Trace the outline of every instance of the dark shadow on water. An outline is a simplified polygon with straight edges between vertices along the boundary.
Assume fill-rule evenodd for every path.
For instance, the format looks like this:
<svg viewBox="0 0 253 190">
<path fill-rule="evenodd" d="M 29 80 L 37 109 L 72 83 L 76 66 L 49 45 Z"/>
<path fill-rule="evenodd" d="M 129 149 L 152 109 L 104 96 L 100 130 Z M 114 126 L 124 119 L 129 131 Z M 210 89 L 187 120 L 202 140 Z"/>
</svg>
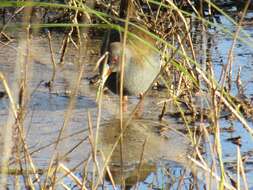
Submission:
<svg viewBox="0 0 253 190">
<path fill-rule="evenodd" d="M 33 94 L 31 99 L 29 102 L 29 108 L 33 109 L 34 110 L 38 110 L 51 111 L 62 110 L 66 109 L 68 105 L 71 97 L 66 94 L 62 93 L 61 94 L 45 92 L 40 92 L 38 91 Z M 91 108 L 95 108 L 96 106 L 96 102 L 91 98 L 87 96 L 77 96 L 75 100 L 76 100 L 75 110 L 76 109 Z M 8 100 L 5 96 L 4 98 L 0 99 L 0 109 L 7 109 L 9 105 L 8 104 Z"/>
</svg>

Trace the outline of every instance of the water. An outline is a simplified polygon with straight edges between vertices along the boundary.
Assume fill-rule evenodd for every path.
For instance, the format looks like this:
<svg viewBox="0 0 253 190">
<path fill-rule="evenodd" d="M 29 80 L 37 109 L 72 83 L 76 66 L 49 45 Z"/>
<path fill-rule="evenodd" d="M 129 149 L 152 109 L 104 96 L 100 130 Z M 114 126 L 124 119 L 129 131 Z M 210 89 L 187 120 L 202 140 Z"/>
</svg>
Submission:
<svg viewBox="0 0 253 190">
<path fill-rule="evenodd" d="M 32 157 L 33 163 L 37 168 L 43 170 L 47 168 L 55 152 L 61 157 L 61 163 L 65 164 L 68 168 L 74 168 L 79 163 L 88 159 L 91 151 L 88 139 L 88 111 L 91 115 L 93 125 L 95 126 L 97 115 L 97 106 L 96 99 L 97 87 L 89 84 L 88 78 L 97 73 L 97 71 L 93 71 L 98 55 L 89 54 L 89 60 L 86 60 L 79 92 L 75 100 L 76 104 L 71 112 L 70 119 L 62 136 L 63 139 L 56 148 L 56 141 L 61 129 L 64 124 L 70 100 L 69 93 L 72 91 L 79 68 L 76 64 L 77 56 L 74 47 L 70 47 L 63 66 L 57 66 L 55 81 L 51 92 L 45 84 L 51 79 L 52 71 L 52 66 L 46 38 L 34 36 L 31 42 L 31 53 L 32 60 L 28 67 L 28 71 L 29 84 L 28 82 L 29 95 L 26 115 L 24 123 L 25 137 L 27 143 Z M 171 161 L 170 168 L 176 171 L 178 176 L 183 168 L 177 159 L 176 155 L 181 158 L 186 158 L 186 148 L 190 146 L 189 143 L 182 143 L 179 139 L 170 137 L 176 132 L 172 132 L 168 134 L 170 141 L 160 139 L 158 133 L 147 128 L 146 135 L 142 134 L 145 130 L 139 132 L 136 137 L 129 135 L 124 139 L 130 139 L 125 156 L 132 151 L 140 150 L 143 146 L 144 138 L 152 139 L 151 144 L 147 139 L 147 150 L 152 151 L 145 154 L 143 158 L 145 161 L 139 170 L 140 155 L 133 154 L 130 158 L 126 158 L 127 162 L 125 177 L 126 185 L 130 187 L 137 183 L 136 175 L 140 173 L 137 181 L 143 181 L 152 179 L 152 175 L 155 177 L 162 175 L 159 170 Z M 0 69 L 6 77 L 9 85 L 12 89 L 18 79 L 19 57 L 20 49 L 25 48 L 25 41 L 12 41 L 7 47 L 3 45 L 0 49 Z M 114 118 L 119 109 L 118 105 L 119 97 L 108 92 L 104 97 L 102 109 L 102 126 L 99 139 L 105 140 L 108 134 L 107 133 L 106 123 L 111 122 L 113 127 L 108 131 L 120 128 L 114 124 Z M 161 110 L 162 105 L 157 106 L 157 103 L 164 98 L 159 98 L 155 95 L 150 95 L 145 100 L 145 106 L 146 112 L 144 115 L 151 121 L 139 120 L 134 128 L 139 130 L 145 123 L 152 129 L 152 118 L 156 121 Z M 9 101 L 6 95 L 0 101 L 0 113 L 1 117 L 0 124 L 2 128 L 5 124 L 8 117 Z M 63 36 L 56 33 L 52 35 L 56 61 L 60 58 L 59 50 Z M 128 109 L 131 110 L 139 100 L 135 97 L 130 97 Z M 98 51 L 99 44 L 94 46 L 95 40 L 88 47 L 89 51 Z M 15 159 L 15 154 L 11 154 L 10 168 L 16 168 Z M 117 167 L 112 168 L 116 184 L 118 183 L 117 178 L 119 171 Z M 168 146 L 175 145 L 177 142 L 178 150 L 171 149 L 172 152 L 166 150 Z M 12 188 L 14 178 L 10 175 L 9 180 L 9 187 Z M 112 162 L 112 166 L 120 166 L 117 159 Z M 157 186 L 163 185 L 159 176 L 159 181 L 153 184 Z M 139 141 L 138 145 L 130 143 L 134 137 L 134 142 Z M 77 175 L 82 170 L 80 166 L 76 171 Z M 100 151 L 104 151 L 109 149 L 101 147 Z M 148 185 L 143 182 L 140 187 Z M 105 141 L 98 144 L 106 145 Z M 92 172 L 92 166 L 90 166 L 89 172 Z M 2 85 L 0 90 L 4 91 Z M 114 135 L 110 131 L 109 135 Z M 160 146 L 161 142 L 165 146 Z M 156 150 L 157 146 L 161 148 Z M 108 121 L 111 117 L 112 121 Z"/>
<path fill-rule="evenodd" d="M 93 127 L 95 127 L 97 119 L 96 87 L 89 84 L 88 78 L 95 75 L 99 71 L 94 71 L 95 65 L 98 58 L 98 52 L 101 40 L 93 40 L 88 43 L 87 50 L 87 57 L 83 57 L 84 67 L 84 72 L 74 108 L 71 112 L 69 122 L 66 122 L 66 116 L 70 100 L 69 93 L 73 91 L 73 87 L 79 71 L 77 50 L 72 44 L 68 49 L 64 65 L 57 67 L 55 82 L 51 92 L 44 84 L 50 80 L 52 73 L 52 64 L 47 40 L 44 36 L 34 35 L 31 42 L 31 60 L 29 68 L 29 100 L 27 106 L 26 118 L 24 122 L 25 138 L 35 166 L 40 169 L 46 169 L 53 155 L 57 152 L 61 162 L 69 168 L 77 168 L 74 172 L 81 178 L 83 174 L 83 163 L 87 163 L 88 179 L 92 179 L 93 164 L 89 161 L 91 154 L 91 147 L 88 135 L 88 114 L 90 114 Z M 166 116 L 164 122 L 159 123 L 157 119 L 162 109 L 160 102 L 166 99 L 166 91 L 158 92 L 153 90 L 145 99 L 145 111 L 142 119 L 131 121 L 124 137 L 123 147 L 124 169 L 120 170 L 120 148 L 118 144 L 109 164 L 117 188 L 123 179 L 127 188 L 137 185 L 139 189 L 156 188 L 176 189 L 181 178 L 186 190 L 191 186 L 191 172 L 196 172 L 187 156 L 193 151 L 188 139 L 181 133 L 174 130 L 184 128 L 176 119 Z M 234 125 L 235 131 L 231 133 L 225 131 L 221 133 L 223 152 L 223 159 L 227 168 L 236 163 L 236 146 L 226 139 L 237 136 L 241 136 L 241 154 L 248 156 L 245 166 L 249 187 L 253 187 L 252 156 L 252 138 L 238 121 L 231 121 L 222 118 L 219 123 L 222 128 Z M 119 100 L 117 96 L 109 92 L 104 95 L 102 107 L 101 128 L 99 135 L 98 151 L 103 152 L 105 157 L 109 155 L 113 146 L 119 135 L 119 124 L 115 116 L 119 111 L 118 104 Z M 15 40 L 7 45 L 0 44 L 0 71 L 4 73 L 10 86 L 15 89 L 15 83 L 19 76 L 18 71 L 20 58 L 19 54 L 21 49 L 25 47 L 25 41 Z M 253 50 L 239 41 L 234 51 L 233 81 L 235 79 L 240 66 L 242 70 L 241 80 L 246 84 L 245 93 L 251 99 L 253 95 L 253 80 L 252 75 L 253 65 L 252 60 Z M 210 36 L 213 43 L 211 49 L 216 77 L 219 78 L 222 66 L 227 63 L 228 51 L 232 43 L 231 37 L 224 33 L 212 30 Z M 9 106 L 7 97 L 0 98 L 0 127 L 5 126 L 8 116 L 8 110 Z M 60 59 L 60 49 L 63 35 L 59 33 L 52 33 L 52 42 L 56 60 Z M 63 139 L 56 147 L 56 141 L 63 125 L 67 124 L 63 134 Z M 130 97 L 128 110 L 131 110 L 139 100 L 135 97 Z M 226 19 L 222 18 L 222 23 L 232 31 L 236 30 Z M 11 167 L 16 168 L 14 149 L 10 159 Z M 103 185 L 107 188 L 112 189 L 108 174 Z M 14 176 L 9 176 L 8 187 L 13 188 Z M 204 185 L 201 181 L 201 173 L 195 173 L 200 178 L 198 187 L 202 190 Z M 70 179 L 65 177 L 63 181 L 71 187 L 73 183 Z M 246 30 L 252 37 L 253 31 L 252 26 L 247 26 Z M 229 169 L 230 174 L 236 178 L 236 173 L 233 169 Z M 233 82 L 232 94 L 236 95 L 237 91 Z M 104 161 L 101 156 L 99 160 L 100 167 Z M 165 129 L 164 133 L 160 133 L 160 129 Z M 250 119 L 249 124 L 252 128 L 252 123 Z M 1 92 L 4 86 L 0 85 Z"/>
<path fill-rule="evenodd" d="M 235 131 L 231 133 L 225 132 L 222 133 L 222 139 L 224 161 L 230 164 L 231 162 L 235 163 L 237 150 L 236 146 L 226 139 L 241 136 L 241 145 L 240 150 L 242 155 L 248 157 L 249 160 L 245 162 L 245 166 L 247 171 L 246 173 L 248 181 L 249 187 L 253 187 L 253 177 L 251 159 L 252 161 L 251 151 L 253 147 L 252 136 L 245 130 L 240 122 L 236 121 L 230 121 L 222 119 L 220 121 L 220 125 L 222 128 L 232 126 L 235 128 Z M 233 73 L 232 78 L 233 82 L 232 89 L 232 94 L 237 95 L 238 92 L 236 86 L 236 76 L 237 78 L 239 68 L 241 68 L 241 73 L 240 77 L 244 88 L 244 92 L 246 96 L 250 99 L 252 99 L 253 91 L 253 75 L 252 77 L 253 67 L 252 60 L 253 54 L 253 50 L 251 45 L 249 46 L 239 40 L 238 40 L 236 44 L 234 49 L 233 64 Z M 219 33 L 216 40 L 215 39 L 217 49 L 214 51 L 215 69 L 217 76 L 220 74 L 221 68 L 220 62 L 217 60 L 223 60 L 223 64 L 227 64 L 227 59 L 229 48 L 231 48 L 232 42 L 233 40 L 228 35 L 224 35 Z M 243 30 L 251 37 L 245 40 L 251 44 L 253 32 L 253 25 L 243 27 Z M 235 31 L 236 29 L 232 24 L 228 22 L 225 18 L 221 17 L 222 19 L 223 26 L 227 28 L 231 31 Z M 247 120 L 250 127 L 252 128 L 252 116 Z M 215 59 L 216 52 L 218 52 L 219 57 Z M 253 16 L 250 12 L 248 16 Z M 243 36 L 241 31 L 240 36 Z"/>
</svg>

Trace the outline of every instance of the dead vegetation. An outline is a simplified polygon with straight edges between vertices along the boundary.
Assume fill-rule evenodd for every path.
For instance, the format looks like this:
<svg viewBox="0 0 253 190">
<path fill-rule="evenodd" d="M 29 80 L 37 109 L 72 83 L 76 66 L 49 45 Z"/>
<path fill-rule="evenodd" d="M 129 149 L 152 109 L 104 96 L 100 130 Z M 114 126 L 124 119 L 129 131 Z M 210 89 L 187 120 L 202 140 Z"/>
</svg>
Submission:
<svg viewBox="0 0 253 190">
<path fill-rule="evenodd" d="M 245 87 L 241 79 L 242 73 L 238 70 L 235 81 L 233 77 L 234 64 L 233 60 L 235 44 L 239 41 L 244 42 L 252 39 L 247 36 L 241 37 L 243 23 L 251 4 L 248 0 L 240 11 L 240 15 L 227 14 L 227 4 L 217 6 L 210 1 L 203 1 L 203 5 L 189 0 L 175 2 L 171 1 L 134 1 L 136 19 L 142 23 L 147 34 L 153 36 L 157 42 L 155 49 L 161 53 L 162 69 L 155 81 L 155 87 L 151 86 L 144 96 L 155 92 L 162 94 L 163 100 L 159 102 L 160 110 L 156 121 L 140 124 L 138 130 L 151 125 L 156 129 L 152 131 L 154 144 L 150 142 L 150 136 L 143 131 L 141 138 L 137 137 L 133 140 L 140 141 L 138 150 L 140 154 L 133 161 L 124 161 L 124 156 L 129 151 L 129 144 L 125 144 L 131 133 L 136 135 L 139 131 L 129 131 L 136 121 L 134 117 L 142 101 L 137 103 L 126 118 L 122 110 L 122 101 L 118 102 L 121 112 L 117 115 L 120 119 L 115 127 L 121 129 L 110 144 L 111 150 L 105 155 L 100 148 L 101 136 L 100 132 L 104 122 L 103 109 L 104 93 L 98 95 L 95 119 L 92 112 L 87 111 L 86 128 L 73 134 L 66 133 L 71 126 L 71 121 L 82 84 L 86 67 L 85 60 L 88 55 L 88 46 L 94 38 L 100 37 L 104 30 L 118 27 L 123 31 L 124 27 L 119 27 L 120 6 L 119 1 L 94 1 L 82 2 L 74 0 L 69 0 L 67 4 L 25 1 L 10 2 L 6 1 L 0 2 L 2 21 L 0 38 L 1 48 L 15 41 L 21 40 L 23 45 L 16 50 L 19 56 L 15 66 L 15 81 L 12 85 L 0 69 L 0 77 L 3 96 L 9 98 L 8 119 L 2 127 L 1 150 L 1 186 L 8 186 L 7 182 L 12 174 L 15 179 L 13 187 L 21 186 L 30 189 L 56 189 L 60 187 L 70 190 L 72 185 L 80 189 L 95 189 L 111 186 L 114 190 L 118 185 L 123 189 L 132 187 L 140 189 L 140 182 L 144 181 L 151 173 L 155 173 L 153 179 L 145 185 L 153 188 L 212 189 L 211 185 L 216 185 L 214 189 L 248 189 L 248 180 L 244 169 L 246 160 L 241 154 L 239 137 L 234 142 L 237 146 L 237 153 L 234 157 L 234 168 L 236 175 L 231 175 L 230 171 L 224 162 L 223 150 L 226 149 L 221 141 L 221 135 L 223 128 L 220 124 L 220 119 L 239 122 L 241 127 L 251 136 L 253 135 L 252 124 L 252 98 L 245 94 Z M 62 124 L 54 141 L 35 150 L 29 147 L 27 131 L 30 126 L 25 121 L 30 109 L 28 105 L 32 95 L 37 89 L 31 89 L 30 82 L 31 66 L 36 59 L 32 55 L 31 40 L 35 35 L 46 35 L 50 54 L 52 76 L 44 81 L 45 87 L 49 89 L 48 94 L 54 92 L 56 76 L 66 65 L 66 57 L 71 48 L 76 53 L 75 66 L 77 71 L 72 79 L 70 91 L 66 92 L 69 98 L 68 105 L 64 112 Z M 157 138 L 159 133 L 159 143 L 164 143 L 168 131 L 174 130 L 165 123 L 169 116 L 175 118 L 182 124 L 184 133 L 189 141 L 189 146 L 183 155 L 185 159 L 190 160 L 190 167 L 179 161 L 185 168 L 180 168 L 161 166 L 165 184 L 158 184 L 159 172 L 154 164 L 150 164 L 146 159 L 146 150 L 152 147 L 159 146 Z M 219 77 L 216 75 L 213 51 L 216 47 L 215 35 L 217 31 L 225 32 L 233 41 Z M 89 143 L 89 154 L 70 168 L 63 164 L 70 154 L 83 142 Z M 53 147 L 53 152 L 46 167 L 37 166 L 34 162 L 33 154 L 49 147 Z M 66 143 L 68 138 L 77 134 L 83 134 L 81 141 L 63 153 L 59 153 L 59 149 Z M 52 44 L 53 32 L 64 33 L 57 56 Z M 231 32 L 220 24 L 220 17 L 227 17 L 235 26 L 235 30 Z M 16 37 L 15 32 L 22 30 L 22 36 Z M 67 178 L 70 182 L 70 186 L 63 181 Z M 210 180 L 215 180 L 216 184 L 209 184 Z M 111 161 L 119 156 L 115 164 Z M 205 179 L 198 179 L 204 173 Z M 18 179 L 18 175 L 22 176 L 22 180 Z M 131 22 L 125 21 L 130 26 Z M 115 155 L 115 150 L 120 155 Z M 110 184 L 105 181 L 105 176 Z M 176 109 L 171 110 L 171 106 Z M 135 35 L 130 33 L 131 37 Z"/>
</svg>

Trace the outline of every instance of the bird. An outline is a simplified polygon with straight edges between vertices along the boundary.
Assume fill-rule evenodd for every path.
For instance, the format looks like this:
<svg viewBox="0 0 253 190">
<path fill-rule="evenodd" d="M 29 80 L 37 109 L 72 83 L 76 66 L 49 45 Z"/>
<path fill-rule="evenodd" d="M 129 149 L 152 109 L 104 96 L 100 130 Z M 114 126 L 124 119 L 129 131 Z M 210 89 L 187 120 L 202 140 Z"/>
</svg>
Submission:
<svg viewBox="0 0 253 190">
<path fill-rule="evenodd" d="M 153 82 L 156 77 L 159 73 L 161 68 L 160 61 L 160 54 L 155 48 L 156 41 L 153 36 L 147 33 L 147 28 L 143 25 L 131 14 L 129 17 L 128 33 L 125 45 L 124 54 L 123 53 L 123 32 L 115 29 L 111 29 L 107 31 L 104 37 L 101 48 L 101 55 L 108 51 L 109 55 L 108 61 L 100 65 L 100 72 L 102 76 L 106 76 L 104 80 L 105 80 L 104 85 L 115 94 L 120 94 L 120 63 L 124 55 L 124 66 L 123 95 L 126 96 L 132 95 L 141 97 L 148 89 Z M 125 25 L 121 23 L 119 24 L 122 28 Z"/>
</svg>

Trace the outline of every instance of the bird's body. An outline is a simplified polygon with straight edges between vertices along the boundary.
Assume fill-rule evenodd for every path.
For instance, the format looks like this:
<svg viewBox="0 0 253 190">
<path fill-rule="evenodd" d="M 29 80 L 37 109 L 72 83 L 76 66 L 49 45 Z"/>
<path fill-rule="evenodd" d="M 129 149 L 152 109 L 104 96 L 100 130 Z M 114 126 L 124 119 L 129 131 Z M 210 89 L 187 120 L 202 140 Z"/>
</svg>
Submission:
<svg viewBox="0 0 253 190">
<path fill-rule="evenodd" d="M 124 68 L 123 95 L 139 95 L 144 93 L 149 87 L 152 83 L 155 78 L 160 71 L 160 57 L 159 53 L 155 49 L 155 40 L 151 36 L 135 26 L 129 25 L 129 34 L 127 37 L 124 53 L 125 60 L 124 61 Z M 111 30 L 107 34 L 101 49 L 101 53 L 108 51 L 109 53 L 108 65 L 111 69 L 111 73 L 106 80 L 105 85 L 113 92 L 119 94 L 120 80 L 120 61 L 122 61 L 123 45 L 121 34 L 115 30 Z"/>
</svg>

